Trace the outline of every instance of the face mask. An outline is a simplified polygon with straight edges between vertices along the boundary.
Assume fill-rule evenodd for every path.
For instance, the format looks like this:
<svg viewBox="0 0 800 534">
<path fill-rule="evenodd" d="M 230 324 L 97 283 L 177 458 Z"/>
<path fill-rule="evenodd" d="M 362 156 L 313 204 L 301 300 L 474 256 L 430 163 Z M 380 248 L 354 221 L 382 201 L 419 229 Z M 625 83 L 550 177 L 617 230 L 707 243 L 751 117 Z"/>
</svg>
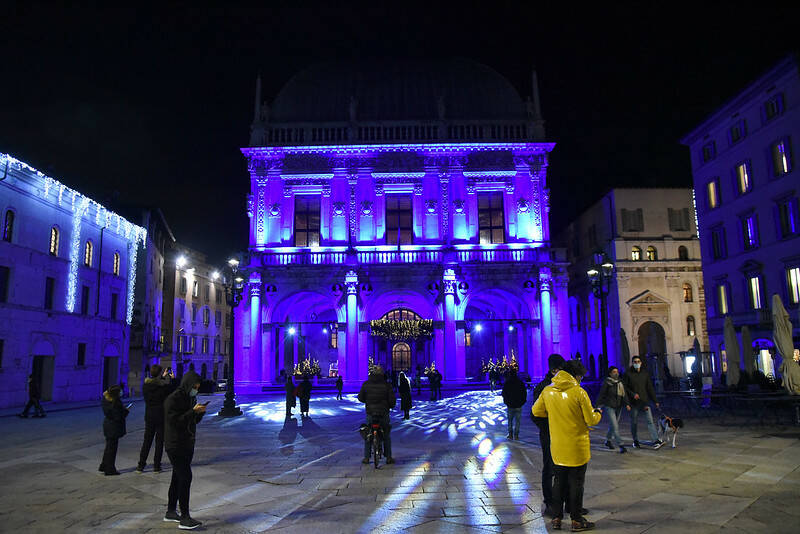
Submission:
<svg viewBox="0 0 800 534">
<path fill-rule="evenodd" d="M 198 393 L 198 390 L 193 388 L 193 389 L 190 390 L 189 395 L 192 397 L 196 397 Z"/>
<path fill-rule="evenodd" d="M 641 363 L 634 363 L 633 365 L 634 369 L 639 370 L 641 367 Z"/>
</svg>

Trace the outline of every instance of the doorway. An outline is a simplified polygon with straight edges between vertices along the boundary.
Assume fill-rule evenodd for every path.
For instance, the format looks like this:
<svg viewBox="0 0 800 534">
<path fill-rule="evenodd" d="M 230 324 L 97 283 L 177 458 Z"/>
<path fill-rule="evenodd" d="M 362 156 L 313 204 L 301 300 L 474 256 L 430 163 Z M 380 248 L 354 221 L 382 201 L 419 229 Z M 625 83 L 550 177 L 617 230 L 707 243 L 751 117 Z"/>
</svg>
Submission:
<svg viewBox="0 0 800 534">
<path fill-rule="evenodd" d="M 392 348 L 392 370 L 398 372 L 403 371 L 408 372 L 411 367 L 411 348 L 406 342 L 396 342 Z"/>
<path fill-rule="evenodd" d="M 103 359 L 103 392 L 107 391 L 110 386 L 113 385 L 119 384 L 119 359 L 115 356 L 105 356 Z"/>
<path fill-rule="evenodd" d="M 34 384 L 38 385 L 41 396 L 41 401 L 52 401 L 54 370 L 54 356 L 33 356 L 33 367 L 32 371 Z"/>
</svg>

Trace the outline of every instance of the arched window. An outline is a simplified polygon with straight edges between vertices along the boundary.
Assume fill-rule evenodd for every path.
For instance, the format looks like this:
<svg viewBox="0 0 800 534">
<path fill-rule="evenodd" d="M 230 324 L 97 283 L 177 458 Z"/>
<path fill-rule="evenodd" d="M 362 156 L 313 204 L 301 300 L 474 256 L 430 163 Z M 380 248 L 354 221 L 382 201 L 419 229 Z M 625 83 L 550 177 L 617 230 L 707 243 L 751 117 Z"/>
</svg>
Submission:
<svg viewBox="0 0 800 534">
<path fill-rule="evenodd" d="M 410 369 L 411 365 L 411 350 L 409 345 L 404 342 L 397 342 L 392 348 L 392 371 L 406 371 Z"/>
<path fill-rule="evenodd" d="M 58 228 L 55 226 L 51 227 L 50 237 L 49 252 L 51 255 L 58 256 L 59 248 L 59 241 L 60 237 Z"/>
<path fill-rule="evenodd" d="M 399 308 L 389 312 L 382 317 L 382 319 L 397 320 L 419 320 L 422 318 L 411 310 L 403 308 Z"/>
<path fill-rule="evenodd" d="M 657 251 L 655 247 L 651 246 L 648 246 L 646 253 L 648 262 L 649 261 L 655 261 L 658 259 L 657 255 Z"/>
<path fill-rule="evenodd" d="M 85 266 L 90 267 L 92 266 L 93 254 L 93 245 L 91 241 L 87 240 L 85 245 L 84 264 Z"/>
<path fill-rule="evenodd" d="M 7 210 L 5 214 L 3 228 L 2 237 L 3 241 L 10 242 L 12 241 L 15 213 L 11 210 Z"/>
<path fill-rule="evenodd" d="M 679 260 L 686 261 L 689 259 L 688 250 L 685 246 L 679 246 L 678 250 Z"/>
<path fill-rule="evenodd" d="M 632 246 L 631 257 L 632 261 L 640 261 L 642 258 L 642 251 L 640 247 L 636 246 L 634 246 L 633 248 Z"/>
<path fill-rule="evenodd" d="M 693 302 L 693 292 L 691 284 L 687 283 L 683 283 L 683 298 L 684 302 Z"/>
<path fill-rule="evenodd" d="M 695 320 L 693 316 L 689 315 L 686 320 L 687 330 L 687 335 L 690 336 L 695 336 L 696 332 L 695 324 Z"/>
<path fill-rule="evenodd" d="M 113 263 L 112 270 L 113 268 L 113 273 L 115 276 L 119 276 L 120 272 L 120 254 L 116 251 L 113 256 Z"/>
</svg>

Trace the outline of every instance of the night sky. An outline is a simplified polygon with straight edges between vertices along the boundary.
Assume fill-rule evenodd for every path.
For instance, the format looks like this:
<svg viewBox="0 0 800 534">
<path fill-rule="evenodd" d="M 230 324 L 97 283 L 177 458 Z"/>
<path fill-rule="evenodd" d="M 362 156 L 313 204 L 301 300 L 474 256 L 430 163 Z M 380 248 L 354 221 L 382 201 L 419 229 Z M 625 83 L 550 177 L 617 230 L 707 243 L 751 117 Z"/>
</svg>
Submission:
<svg viewBox="0 0 800 534">
<path fill-rule="evenodd" d="M 266 9 L 196 9 L 194 3 L 157 11 L 52 9 L 25 2 L 4 6 L 0 35 L 0 151 L 8 152 L 110 207 L 124 203 L 160 206 L 179 241 L 219 259 L 248 245 L 245 199 L 250 183 L 240 148 L 248 144 L 256 74 L 262 72 L 265 99 L 270 100 L 294 73 L 317 61 L 353 57 L 466 57 L 485 63 L 507 77 L 525 95 L 530 94 L 530 70 L 536 65 L 548 138 L 558 144 L 551 157 L 552 217 L 555 230 L 612 186 L 691 186 L 689 155 L 678 138 L 786 54 L 796 49 L 800 8 L 754 3 L 742 8 L 730 2 L 655 5 L 606 3 L 601 10 L 586 12 L 579 2 L 559 10 L 494 2 L 427 3 L 425 10 L 384 3 L 331 5 L 297 1 Z"/>
</svg>

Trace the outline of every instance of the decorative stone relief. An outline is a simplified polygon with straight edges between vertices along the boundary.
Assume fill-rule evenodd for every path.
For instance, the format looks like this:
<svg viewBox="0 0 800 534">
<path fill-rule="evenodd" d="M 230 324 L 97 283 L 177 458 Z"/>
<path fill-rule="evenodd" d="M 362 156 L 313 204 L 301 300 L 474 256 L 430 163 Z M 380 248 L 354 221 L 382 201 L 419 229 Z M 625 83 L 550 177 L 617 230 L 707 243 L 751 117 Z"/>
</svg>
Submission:
<svg viewBox="0 0 800 534">
<path fill-rule="evenodd" d="M 465 201 L 462 199 L 455 199 L 453 202 L 453 206 L 454 212 L 460 214 L 464 212 L 465 205 Z"/>
<path fill-rule="evenodd" d="M 361 213 L 366 216 L 371 216 L 373 213 L 373 202 L 369 201 L 362 201 L 361 204 Z"/>
<path fill-rule="evenodd" d="M 505 192 L 509 194 L 513 194 L 515 190 L 515 188 L 514 184 L 512 180 L 506 180 L 505 183 Z"/>
<path fill-rule="evenodd" d="M 546 212 L 550 212 L 550 189 L 543 189 L 543 193 L 542 196 L 544 208 Z"/>
<path fill-rule="evenodd" d="M 427 199 L 429 200 L 425 200 L 425 208 L 427 213 L 432 214 L 436 213 L 437 205 L 437 201 L 432 199 Z"/>
<path fill-rule="evenodd" d="M 277 203 L 274 203 L 270 204 L 269 211 L 269 217 L 273 218 L 278 217 L 280 216 L 281 210 L 281 204 L 276 202 Z"/>
<path fill-rule="evenodd" d="M 375 186 L 375 192 L 376 196 L 383 196 L 384 192 L 384 185 L 381 183 L 377 183 Z"/>
<path fill-rule="evenodd" d="M 255 199 L 253 194 L 252 193 L 247 195 L 247 213 L 249 218 L 252 218 L 254 216 L 255 208 Z"/>
<path fill-rule="evenodd" d="M 475 194 L 476 190 L 476 184 L 474 180 L 468 180 L 466 184 L 466 189 L 468 194 Z"/>
<path fill-rule="evenodd" d="M 264 232 L 265 206 L 265 189 L 261 188 L 258 190 L 257 209 L 257 213 L 256 230 L 259 241 L 262 241 Z"/>
<path fill-rule="evenodd" d="M 290 198 L 291 197 L 293 192 L 292 185 L 290 184 L 284 184 L 283 192 L 283 196 L 286 198 Z"/>
<path fill-rule="evenodd" d="M 334 217 L 340 217 L 344 216 L 345 212 L 345 202 L 341 201 L 334 201 L 332 207 L 332 213 Z"/>
<path fill-rule="evenodd" d="M 520 213 L 527 213 L 530 209 L 530 203 L 528 199 L 524 198 L 518 198 L 517 201 L 517 212 Z"/>
<path fill-rule="evenodd" d="M 415 183 L 413 187 L 413 194 L 419 196 L 423 194 L 423 187 L 421 183 Z"/>
<path fill-rule="evenodd" d="M 322 193 L 323 197 L 330 197 L 331 195 L 331 187 L 330 183 L 324 183 L 322 189 Z"/>
</svg>

